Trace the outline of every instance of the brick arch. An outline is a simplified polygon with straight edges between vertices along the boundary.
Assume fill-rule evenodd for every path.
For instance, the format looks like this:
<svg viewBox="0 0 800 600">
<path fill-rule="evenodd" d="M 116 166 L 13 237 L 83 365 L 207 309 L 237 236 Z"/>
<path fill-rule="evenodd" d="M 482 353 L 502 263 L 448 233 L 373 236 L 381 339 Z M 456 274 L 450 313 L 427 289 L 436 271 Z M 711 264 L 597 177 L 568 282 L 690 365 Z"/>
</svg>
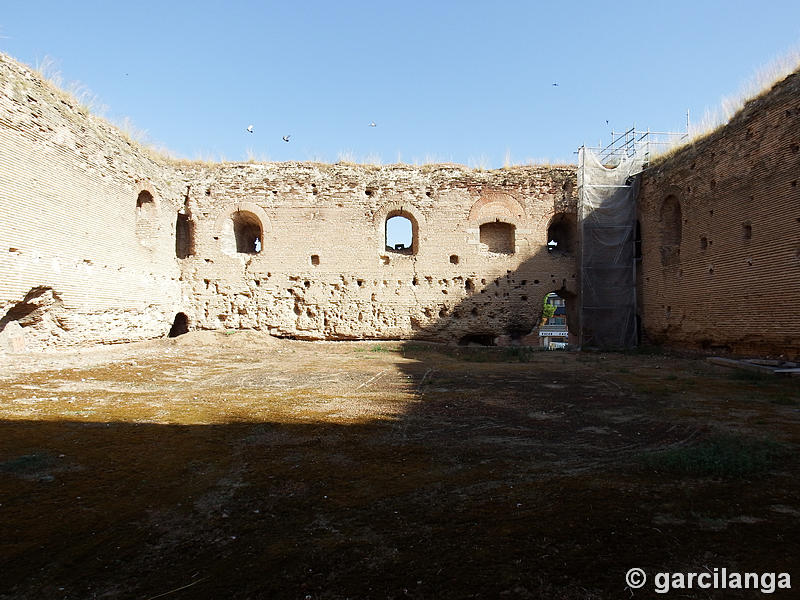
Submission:
<svg viewBox="0 0 800 600">
<path fill-rule="evenodd" d="M 386 234 L 386 223 L 389 218 L 396 216 L 402 216 L 408 218 L 412 224 L 412 248 L 410 254 L 418 254 L 420 246 L 421 230 L 425 223 L 424 215 L 414 206 L 410 202 L 396 201 L 392 201 L 382 204 L 380 207 L 373 215 L 373 225 L 375 228 L 378 250 L 382 255 L 386 250 L 385 242 Z"/>
<path fill-rule="evenodd" d="M 247 202 L 239 202 L 221 211 L 215 221 L 214 231 L 217 235 L 223 228 L 225 220 L 229 218 L 236 212 L 249 212 L 254 214 L 261 221 L 261 225 L 264 236 L 272 233 L 272 228 L 270 219 L 266 212 L 259 206 L 253 203 Z"/>
<path fill-rule="evenodd" d="M 500 221 L 510 223 L 518 226 L 524 223 L 527 219 L 524 207 L 517 200 L 506 192 L 486 192 L 474 203 L 470 209 L 468 219 L 472 224 L 479 225 L 491 221 Z"/>
<path fill-rule="evenodd" d="M 136 182 L 135 189 L 135 202 L 134 206 L 135 214 L 135 233 L 138 240 L 141 245 L 147 248 L 153 249 L 157 244 L 159 232 L 160 203 L 156 194 L 149 182 L 141 180 Z"/>
<path fill-rule="evenodd" d="M 214 227 L 214 235 L 220 239 L 220 248 L 223 253 L 231 256 L 242 253 L 257 254 L 269 248 L 266 239 L 272 230 L 271 222 L 265 211 L 258 205 L 248 202 L 240 202 L 224 209 L 217 217 Z M 242 241 L 236 231 L 235 216 L 240 212 L 245 219 L 245 227 L 257 228 L 251 237 L 260 237 L 261 248 L 256 252 L 241 250 L 240 245 Z M 252 239 L 247 242 L 249 246 Z M 251 235 L 249 230 L 246 235 Z"/>
</svg>

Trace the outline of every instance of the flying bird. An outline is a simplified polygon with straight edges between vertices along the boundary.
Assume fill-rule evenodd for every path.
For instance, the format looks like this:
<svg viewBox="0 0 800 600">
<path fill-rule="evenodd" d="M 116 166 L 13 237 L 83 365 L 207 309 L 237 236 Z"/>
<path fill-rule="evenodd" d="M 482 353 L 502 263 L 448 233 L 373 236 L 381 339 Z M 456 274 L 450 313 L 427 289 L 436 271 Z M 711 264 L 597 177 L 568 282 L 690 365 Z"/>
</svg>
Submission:
<svg viewBox="0 0 800 600">
<path fill-rule="evenodd" d="M 246 128 L 247 132 L 252 134 L 254 131 L 254 126 L 252 125 L 250 125 Z"/>
<path fill-rule="evenodd" d="M 555 87 L 559 86 L 560 85 L 556 82 L 555 82 L 551 85 Z"/>
<path fill-rule="evenodd" d="M 373 121 L 369 123 L 369 127 L 376 127 L 376 123 Z"/>
<path fill-rule="evenodd" d="M 286 135 L 282 137 L 283 141 L 288 143 L 291 136 L 292 135 Z"/>
</svg>

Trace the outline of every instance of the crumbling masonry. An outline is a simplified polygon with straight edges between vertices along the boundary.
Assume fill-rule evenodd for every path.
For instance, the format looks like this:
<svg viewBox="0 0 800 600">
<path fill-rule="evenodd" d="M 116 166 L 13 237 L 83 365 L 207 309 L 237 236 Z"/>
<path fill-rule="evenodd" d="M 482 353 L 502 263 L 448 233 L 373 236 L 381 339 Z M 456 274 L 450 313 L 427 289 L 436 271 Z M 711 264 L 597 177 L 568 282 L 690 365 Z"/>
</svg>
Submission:
<svg viewBox="0 0 800 600">
<path fill-rule="evenodd" d="M 108 123 L 89 114 L 26 67 L 0 53 L 0 336 L 7 351 L 141 340 L 194 329 L 258 329 L 276 335 L 308 339 L 411 339 L 536 344 L 543 297 L 553 291 L 566 298 L 572 342 L 577 342 L 579 305 L 576 167 L 518 167 L 486 171 L 450 165 L 384 167 L 303 163 L 229 163 L 212 165 L 177 162 L 149 153 Z M 794 355 L 800 354 L 800 193 L 796 186 L 800 163 L 800 87 L 795 74 L 750 105 L 725 128 L 644 172 L 639 204 L 642 255 L 639 270 L 639 308 L 644 338 L 672 345 Z M 407 218 L 413 231 L 409 247 L 387 246 L 386 223 L 395 216 Z M 560 242 L 553 251 L 546 244 L 553 237 Z"/>
</svg>

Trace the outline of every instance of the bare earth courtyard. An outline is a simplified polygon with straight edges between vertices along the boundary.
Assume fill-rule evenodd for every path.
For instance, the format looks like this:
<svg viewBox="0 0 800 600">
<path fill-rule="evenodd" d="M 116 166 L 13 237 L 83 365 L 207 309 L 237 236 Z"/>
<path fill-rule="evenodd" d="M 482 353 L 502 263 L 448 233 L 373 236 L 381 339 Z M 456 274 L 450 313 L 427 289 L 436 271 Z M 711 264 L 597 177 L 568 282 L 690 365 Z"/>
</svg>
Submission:
<svg viewBox="0 0 800 600">
<path fill-rule="evenodd" d="M 800 435 L 800 387 L 798 379 L 758 376 L 712 366 L 703 360 L 658 354 L 571 353 L 452 347 L 412 342 L 299 342 L 250 333 L 195 332 L 176 338 L 69 353 L 8 356 L 0 373 L 0 599 L 170 598 L 231 599 L 268 598 L 761 598 L 761 591 L 679 589 L 657 596 L 652 583 L 655 573 L 713 570 L 791 573 L 793 590 L 775 590 L 776 597 L 794 597 L 800 582 L 800 466 L 795 454 Z M 637 566 L 650 577 L 643 589 L 626 589 L 625 573 Z"/>
</svg>

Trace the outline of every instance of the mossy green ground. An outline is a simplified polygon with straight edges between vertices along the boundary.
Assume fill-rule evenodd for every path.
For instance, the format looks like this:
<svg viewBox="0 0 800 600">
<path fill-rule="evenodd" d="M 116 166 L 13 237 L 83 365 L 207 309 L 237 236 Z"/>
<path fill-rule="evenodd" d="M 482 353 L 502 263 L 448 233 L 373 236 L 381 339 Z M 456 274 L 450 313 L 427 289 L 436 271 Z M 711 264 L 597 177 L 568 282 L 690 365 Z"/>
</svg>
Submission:
<svg viewBox="0 0 800 600">
<path fill-rule="evenodd" d="M 630 598 L 623 576 L 633 566 L 650 573 L 722 567 L 751 571 L 787 571 L 800 579 L 800 470 L 796 456 L 800 419 L 798 379 L 744 378 L 702 361 L 651 354 L 589 354 L 457 349 L 414 342 L 307 343 L 242 333 L 197 335 L 71 354 L 13 358 L 0 374 L 0 599 L 193 598 L 203 599 L 298 598 Z M 708 444 L 723 438 L 726 457 L 758 456 L 753 468 L 721 472 L 673 468 L 663 456 L 716 458 Z M 683 590 L 681 598 L 762 597 L 700 590 Z M 635 597 L 653 597 L 652 587 L 637 591 Z"/>
</svg>

